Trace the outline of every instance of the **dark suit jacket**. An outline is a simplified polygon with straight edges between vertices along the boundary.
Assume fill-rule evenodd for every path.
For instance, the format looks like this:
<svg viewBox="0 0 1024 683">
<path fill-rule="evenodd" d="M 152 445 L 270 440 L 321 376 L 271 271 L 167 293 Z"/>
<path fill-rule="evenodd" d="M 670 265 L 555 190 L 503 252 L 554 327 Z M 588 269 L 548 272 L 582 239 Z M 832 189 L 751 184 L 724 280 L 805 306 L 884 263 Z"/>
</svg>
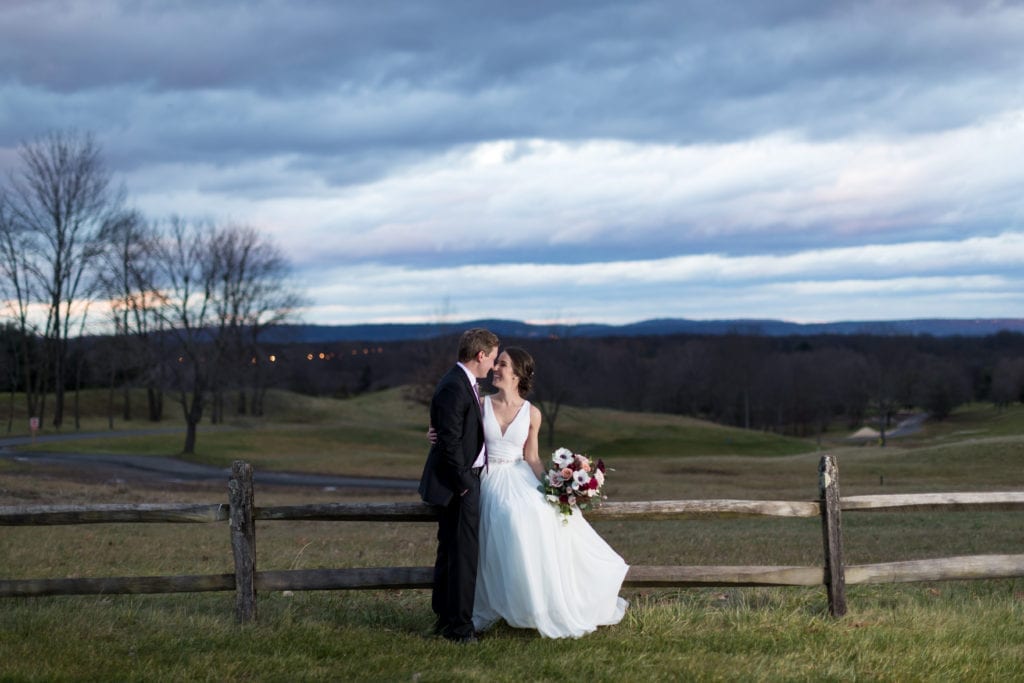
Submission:
<svg viewBox="0 0 1024 683">
<path fill-rule="evenodd" d="M 437 433 L 437 441 L 430 449 L 419 487 L 421 498 L 426 502 L 437 505 L 447 506 L 453 498 L 471 486 L 476 476 L 472 472 L 472 465 L 479 453 L 484 441 L 481 411 L 475 394 L 465 371 L 457 365 L 450 369 L 437 385 L 430 406 L 430 420 Z"/>
</svg>

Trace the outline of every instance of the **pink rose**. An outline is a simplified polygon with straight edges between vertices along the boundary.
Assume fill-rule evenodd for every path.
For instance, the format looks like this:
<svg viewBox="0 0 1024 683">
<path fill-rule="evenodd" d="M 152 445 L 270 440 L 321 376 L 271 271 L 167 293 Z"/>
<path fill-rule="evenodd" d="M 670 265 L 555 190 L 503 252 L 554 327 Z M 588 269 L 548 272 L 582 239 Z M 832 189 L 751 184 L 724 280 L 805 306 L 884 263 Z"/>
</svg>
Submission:
<svg viewBox="0 0 1024 683">
<path fill-rule="evenodd" d="M 573 470 L 567 467 L 562 470 L 561 473 L 562 477 L 567 480 L 573 478 Z"/>
</svg>

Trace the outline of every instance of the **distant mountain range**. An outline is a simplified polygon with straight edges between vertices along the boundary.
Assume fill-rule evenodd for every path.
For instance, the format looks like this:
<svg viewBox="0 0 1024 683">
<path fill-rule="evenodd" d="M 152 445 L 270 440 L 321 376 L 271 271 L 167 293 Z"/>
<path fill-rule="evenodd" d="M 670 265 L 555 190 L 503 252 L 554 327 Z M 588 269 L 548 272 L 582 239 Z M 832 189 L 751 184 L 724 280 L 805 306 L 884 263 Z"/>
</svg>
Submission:
<svg viewBox="0 0 1024 683">
<path fill-rule="evenodd" d="M 266 341 L 304 343 L 320 343 L 354 341 L 383 342 L 418 340 L 459 333 L 471 327 L 487 327 L 503 338 L 646 336 L 681 334 L 716 335 L 733 334 L 770 336 L 845 335 L 859 334 L 889 336 L 905 335 L 958 336 L 980 337 L 1003 332 L 1024 333 L 1024 318 L 1004 318 L 1000 319 L 928 319 L 885 321 L 845 321 L 826 323 L 797 323 L 774 320 L 741 319 L 722 320 L 655 319 L 624 325 L 612 325 L 587 323 L 538 325 L 512 320 L 479 320 L 454 323 L 322 325 L 305 324 L 280 326 L 267 333 Z"/>
</svg>

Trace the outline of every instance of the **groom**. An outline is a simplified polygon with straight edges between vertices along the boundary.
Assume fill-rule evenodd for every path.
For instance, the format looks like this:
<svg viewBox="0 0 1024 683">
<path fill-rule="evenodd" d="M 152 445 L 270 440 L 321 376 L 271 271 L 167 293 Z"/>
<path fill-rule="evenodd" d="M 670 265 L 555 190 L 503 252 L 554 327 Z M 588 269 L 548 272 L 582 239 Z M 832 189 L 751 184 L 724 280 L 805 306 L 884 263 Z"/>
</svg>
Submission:
<svg viewBox="0 0 1024 683">
<path fill-rule="evenodd" d="M 418 490 L 424 501 L 439 507 L 438 546 L 433 578 L 432 609 L 437 616 L 434 631 L 450 640 L 467 643 L 476 641 L 472 620 L 478 556 L 479 498 L 480 488 L 479 473 L 485 462 L 483 428 L 477 381 L 486 377 L 492 368 L 498 352 L 499 339 L 487 329 L 475 328 L 463 333 L 459 343 L 458 362 L 438 383 L 430 405 L 430 423 L 436 430 L 437 440 L 430 449 Z"/>
</svg>

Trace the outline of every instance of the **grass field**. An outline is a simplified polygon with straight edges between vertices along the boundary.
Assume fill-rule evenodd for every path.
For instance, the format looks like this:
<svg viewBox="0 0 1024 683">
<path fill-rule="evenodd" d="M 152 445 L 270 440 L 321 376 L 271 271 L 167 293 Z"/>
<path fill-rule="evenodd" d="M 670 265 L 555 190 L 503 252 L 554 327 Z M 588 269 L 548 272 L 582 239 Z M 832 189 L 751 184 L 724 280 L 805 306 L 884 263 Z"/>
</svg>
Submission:
<svg viewBox="0 0 1024 683">
<path fill-rule="evenodd" d="M 422 636 L 431 621 L 427 591 L 316 592 L 260 595 L 260 624 L 242 629 L 233 623 L 231 594 L 0 599 L 0 680 L 564 680 L 1024 680 L 1024 579 L 849 587 L 849 616 L 839 620 L 828 618 L 823 588 L 626 590 L 631 607 L 624 622 L 577 641 L 548 641 L 531 633 L 500 626 L 470 650 Z M 558 444 L 602 456 L 612 468 L 607 492 L 616 500 L 711 498 L 813 499 L 816 495 L 817 444 L 721 427 L 674 416 L 568 408 L 560 416 Z M 417 477 L 424 457 L 424 409 L 402 401 L 398 389 L 342 402 L 275 394 L 274 422 L 236 421 L 219 431 L 200 430 L 197 460 L 220 464 L 242 457 L 258 467 L 337 473 Z M 975 405 L 884 449 L 823 442 L 840 464 L 842 494 L 967 490 L 1024 490 L 1024 410 Z M 0 578 L 216 573 L 232 571 L 227 525 L 114 525 L 0 528 Z M 821 533 L 817 520 L 700 519 L 653 522 L 597 522 L 598 531 L 632 564 L 821 564 Z M 844 514 L 847 561 L 857 563 L 984 553 L 1024 553 L 1024 514 L 1017 512 Z M 427 524 L 268 522 L 257 527 L 259 569 L 432 564 L 434 527 Z M 73 481 L 0 459 L 0 504 L 160 501 L 223 502 L 227 487 L 139 487 L 129 482 Z M 58 445 L 63 450 L 171 455 L 181 449 L 178 434 L 81 440 Z M 412 500 L 407 494 L 257 488 L 257 505 L 343 500 Z"/>
</svg>

